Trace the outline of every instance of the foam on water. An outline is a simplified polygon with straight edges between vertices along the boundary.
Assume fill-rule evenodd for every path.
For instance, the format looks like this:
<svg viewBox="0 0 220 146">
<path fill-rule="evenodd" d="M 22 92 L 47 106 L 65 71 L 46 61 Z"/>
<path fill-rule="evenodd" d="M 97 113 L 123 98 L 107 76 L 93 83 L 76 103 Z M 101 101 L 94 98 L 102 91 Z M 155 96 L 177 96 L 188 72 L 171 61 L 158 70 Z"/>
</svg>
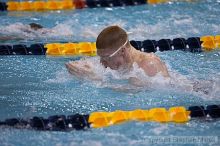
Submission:
<svg viewBox="0 0 220 146">
<path fill-rule="evenodd" d="M 11 24 L 7 26 L 0 26 L 0 34 L 4 36 L 8 36 L 10 41 L 12 39 L 18 40 L 16 39 L 27 40 L 37 40 L 45 38 L 48 39 L 58 39 L 64 37 L 68 38 L 70 39 L 73 35 L 73 33 L 70 26 L 65 24 L 58 24 L 55 26 L 51 28 L 44 28 L 37 30 L 35 30 L 31 29 L 29 25 L 18 22 L 17 23 Z"/>
<path fill-rule="evenodd" d="M 55 77 L 56 78 L 49 79 L 44 82 L 51 83 L 64 83 L 69 82 L 73 80 L 72 76 L 66 71 L 57 71 Z"/>
<path fill-rule="evenodd" d="M 169 69 L 170 78 L 164 78 L 159 72 L 156 76 L 152 77 L 147 76 L 143 70 L 134 62 L 132 69 L 128 71 L 122 70 L 112 70 L 109 68 L 104 68 L 99 62 L 99 57 L 93 57 L 91 58 L 84 58 L 80 60 L 79 66 L 84 67 L 85 64 L 88 64 L 91 68 L 91 69 L 100 80 L 92 82 L 99 88 L 110 88 L 117 91 L 124 92 L 137 92 L 145 90 L 167 90 L 171 92 L 180 92 L 189 93 L 203 97 L 206 99 L 217 98 L 219 94 L 220 90 L 220 84 L 219 79 L 211 80 L 207 80 L 191 79 L 188 77 L 180 74 L 174 70 L 170 68 Z M 131 78 L 137 78 L 140 83 L 134 85 L 130 81 Z M 87 77 L 86 79 L 90 81 Z"/>
</svg>

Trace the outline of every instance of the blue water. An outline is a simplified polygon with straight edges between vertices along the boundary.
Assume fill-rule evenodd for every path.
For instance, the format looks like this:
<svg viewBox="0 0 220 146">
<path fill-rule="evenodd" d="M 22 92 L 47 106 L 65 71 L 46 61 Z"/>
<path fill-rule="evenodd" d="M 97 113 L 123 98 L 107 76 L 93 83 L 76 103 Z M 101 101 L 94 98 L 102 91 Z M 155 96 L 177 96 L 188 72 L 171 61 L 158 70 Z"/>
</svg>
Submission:
<svg viewBox="0 0 220 146">
<path fill-rule="evenodd" d="M 79 80 L 69 75 L 63 63 L 73 60 L 80 59 L 76 57 L 68 58 L 62 58 L 39 56 L 0 56 L 0 120 L 15 117 L 21 117 L 26 118 L 34 116 L 42 116 L 46 117 L 56 114 L 65 114 L 65 115 L 77 113 L 86 114 L 96 111 L 133 110 L 139 108 L 148 109 L 154 107 L 160 107 L 183 106 L 220 104 L 219 92 L 205 96 L 179 90 L 157 88 L 135 92 L 119 92 L 107 87 L 102 87 L 98 83 Z M 169 38 L 182 37 L 186 37 L 220 34 L 220 3 L 214 0 L 191 3 L 175 3 L 156 5 L 157 6 L 147 5 L 137 6 L 133 7 L 97 9 L 88 9 L 69 11 L 43 12 L 15 12 L 1 13 L 0 25 L 0 32 L 1 36 L 6 35 L 21 36 L 22 40 L 5 41 L 1 43 L 21 43 L 30 44 L 36 42 L 87 41 L 95 41 L 97 35 L 102 29 L 108 25 L 117 24 L 123 27 L 128 31 L 132 32 L 129 37 L 136 40 Z M 29 130 L 23 130 L 4 128 L 0 128 L 0 145 L 8 146 L 15 145 L 69 145 L 153 145 L 147 140 L 149 136 L 220 136 L 220 121 L 216 120 L 211 121 L 197 120 L 193 120 L 185 124 L 170 124 L 130 122 L 120 125 L 97 129 L 92 129 L 84 131 L 58 132 L 44 132 Z M 190 79 L 209 80 L 214 80 L 220 84 L 220 56 L 219 49 L 213 52 L 195 54 L 178 51 L 159 52 L 155 53 L 168 65 L 169 71 L 174 71 Z M 21 31 L 18 26 L 23 26 L 32 22 L 37 22 L 48 28 L 54 31 L 43 35 L 39 33 L 27 34 Z M 215 143 L 207 143 L 203 145 L 219 145 L 219 140 Z M 215 86 L 216 91 L 220 86 Z M 194 145 L 189 143 L 185 145 Z M 157 145 L 164 145 L 160 143 Z"/>
</svg>

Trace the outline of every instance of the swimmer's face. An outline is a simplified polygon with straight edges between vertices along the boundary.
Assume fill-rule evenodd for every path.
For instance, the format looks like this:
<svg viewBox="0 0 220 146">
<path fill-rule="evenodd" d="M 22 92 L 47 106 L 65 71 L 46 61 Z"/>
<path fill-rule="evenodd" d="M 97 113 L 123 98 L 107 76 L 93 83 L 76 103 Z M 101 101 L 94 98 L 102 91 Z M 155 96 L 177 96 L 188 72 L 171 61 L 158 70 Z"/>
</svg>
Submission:
<svg viewBox="0 0 220 146">
<path fill-rule="evenodd" d="M 124 47 L 122 47 L 118 49 L 99 49 L 98 48 L 97 53 L 100 57 L 100 63 L 106 68 L 108 67 L 114 70 L 116 70 L 120 68 L 123 68 L 126 64 L 125 54 L 126 48 Z"/>
</svg>

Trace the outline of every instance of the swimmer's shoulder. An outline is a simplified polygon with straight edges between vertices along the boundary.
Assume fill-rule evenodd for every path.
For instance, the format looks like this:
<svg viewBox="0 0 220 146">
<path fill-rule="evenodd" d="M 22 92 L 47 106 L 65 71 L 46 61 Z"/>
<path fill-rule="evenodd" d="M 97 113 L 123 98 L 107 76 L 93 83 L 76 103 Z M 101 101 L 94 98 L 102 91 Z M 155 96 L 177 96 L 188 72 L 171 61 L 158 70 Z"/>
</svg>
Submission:
<svg viewBox="0 0 220 146">
<path fill-rule="evenodd" d="M 133 52 L 137 55 L 135 55 L 135 60 L 138 64 L 142 64 L 145 63 L 143 64 L 148 63 L 146 64 L 150 63 L 154 63 L 152 64 L 159 63 L 161 62 L 160 58 L 153 53 L 149 53 L 138 51 Z"/>
<path fill-rule="evenodd" d="M 138 64 L 139 67 L 143 69 L 146 74 L 146 75 L 150 76 L 154 76 L 156 73 L 156 69 L 154 65 L 153 66 L 154 62 L 153 64 L 152 59 L 153 55 L 150 53 L 145 53 L 138 51 L 136 55 L 136 59 L 135 59 L 137 64 Z"/>
<path fill-rule="evenodd" d="M 147 74 L 151 76 L 155 75 L 159 72 L 161 72 L 164 77 L 169 77 L 169 74 L 165 64 L 164 64 L 158 56 L 153 53 L 148 53 L 140 52 L 140 54 L 139 59 L 140 57 L 139 63 L 138 63 L 140 67 L 144 69 Z"/>
<path fill-rule="evenodd" d="M 139 52 L 139 58 L 141 62 L 146 61 L 152 61 L 156 59 L 157 61 L 158 57 L 153 53 Z"/>
</svg>

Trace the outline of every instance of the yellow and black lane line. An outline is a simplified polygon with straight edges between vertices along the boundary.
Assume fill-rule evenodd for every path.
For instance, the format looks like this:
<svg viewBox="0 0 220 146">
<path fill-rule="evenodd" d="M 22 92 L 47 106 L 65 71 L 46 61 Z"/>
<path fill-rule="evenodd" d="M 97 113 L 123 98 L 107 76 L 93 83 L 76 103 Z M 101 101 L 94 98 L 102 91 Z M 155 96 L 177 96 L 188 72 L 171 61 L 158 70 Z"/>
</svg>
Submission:
<svg viewBox="0 0 220 146">
<path fill-rule="evenodd" d="M 47 118 L 34 116 L 34 117 L 29 119 L 15 118 L 7 119 L 3 121 L 0 121 L 0 126 L 8 127 L 12 127 L 22 129 L 28 129 L 48 131 L 63 131 L 80 130 L 84 130 L 90 128 L 102 128 L 115 125 L 124 123 L 129 121 L 148 122 L 158 122 L 162 124 L 165 123 L 172 123 L 183 124 L 191 121 L 190 120 L 199 118 L 200 119 L 198 122 L 202 120 L 212 119 L 216 119 L 220 118 L 220 105 L 209 105 L 207 106 L 191 106 L 187 109 L 182 106 L 171 107 L 168 109 L 160 107 L 159 108 L 143 109 L 137 109 L 130 111 L 117 110 L 112 112 L 93 112 L 89 114 L 85 115 L 81 114 L 67 115 L 69 116 L 61 115 L 54 115 Z"/>
</svg>

